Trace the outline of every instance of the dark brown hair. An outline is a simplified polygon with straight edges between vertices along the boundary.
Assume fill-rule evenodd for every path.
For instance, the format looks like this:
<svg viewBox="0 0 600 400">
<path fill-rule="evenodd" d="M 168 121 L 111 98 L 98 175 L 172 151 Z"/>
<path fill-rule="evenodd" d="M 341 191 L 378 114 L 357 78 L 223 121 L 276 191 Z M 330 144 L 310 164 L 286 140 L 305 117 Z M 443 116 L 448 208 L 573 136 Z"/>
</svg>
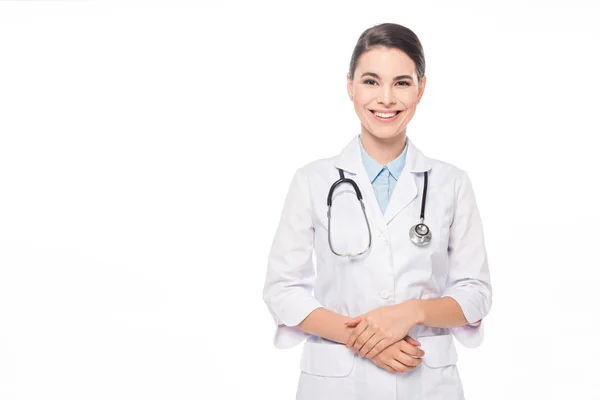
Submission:
<svg viewBox="0 0 600 400">
<path fill-rule="evenodd" d="M 378 46 L 389 48 L 395 48 L 402 51 L 408 55 L 415 63 L 418 81 L 421 82 L 425 72 L 425 61 L 423 49 L 420 41 L 413 31 L 401 25 L 390 23 L 384 23 L 372 27 L 364 31 L 360 36 L 353 51 L 350 64 L 350 79 L 353 80 L 355 71 L 359 57 L 364 53 Z"/>
</svg>

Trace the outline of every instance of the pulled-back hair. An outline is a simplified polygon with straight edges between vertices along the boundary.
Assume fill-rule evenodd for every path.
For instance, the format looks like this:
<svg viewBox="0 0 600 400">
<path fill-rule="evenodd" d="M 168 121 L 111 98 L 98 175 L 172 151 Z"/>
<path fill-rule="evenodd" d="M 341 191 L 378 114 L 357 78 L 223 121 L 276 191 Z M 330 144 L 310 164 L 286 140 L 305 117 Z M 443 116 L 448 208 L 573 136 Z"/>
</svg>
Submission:
<svg viewBox="0 0 600 400">
<path fill-rule="evenodd" d="M 413 31 L 401 25 L 390 23 L 383 23 L 367 29 L 360 36 L 356 44 L 352 54 L 349 71 L 351 80 L 353 80 L 358 60 L 362 54 L 376 47 L 380 46 L 388 48 L 396 48 L 407 54 L 415 63 L 418 81 L 420 83 L 425 73 L 425 61 L 423 49 L 420 41 Z"/>
</svg>

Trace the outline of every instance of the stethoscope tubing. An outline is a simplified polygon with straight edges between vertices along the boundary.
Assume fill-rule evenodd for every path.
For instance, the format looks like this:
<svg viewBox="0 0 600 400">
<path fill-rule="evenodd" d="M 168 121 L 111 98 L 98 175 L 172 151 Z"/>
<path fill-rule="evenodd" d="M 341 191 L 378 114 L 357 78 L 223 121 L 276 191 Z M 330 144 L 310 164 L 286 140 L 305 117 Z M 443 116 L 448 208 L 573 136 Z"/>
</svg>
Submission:
<svg viewBox="0 0 600 400">
<path fill-rule="evenodd" d="M 367 216 L 362 194 L 358 186 L 354 180 L 345 177 L 343 170 L 338 168 L 340 179 L 333 183 L 328 194 L 327 198 L 328 238 L 329 246 L 333 254 L 344 257 L 355 257 L 365 254 L 371 248 L 372 242 L 372 235 L 368 218 Z M 352 186 L 360 203 L 367 227 L 369 236 L 368 246 L 363 251 L 356 253 L 339 253 L 334 250 L 331 237 L 331 213 L 333 194 L 336 188 L 343 183 L 347 183 Z M 412 227 L 409 231 L 409 237 L 413 243 L 420 246 L 428 244 L 431 239 L 431 232 L 428 226 L 424 223 L 425 209 L 428 185 L 428 171 L 424 171 L 424 178 L 423 193 L 420 214 L 420 223 Z"/>
<path fill-rule="evenodd" d="M 328 194 L 327 201 L 328 211 L 327 209 L 328 225 L 328 240 L 331 251 L 336 255 L 343 257 L 356 257 L 365 254 L 370 248 L 372 244 L 372 234 L 368 218 L 366 214 L 366 209 L 363 200 L 361 191 L 355 181 L 349 178 L 345 178 L 343 170 L 338 169 L 340 177 L 331 187 Z M 361 206 L 362 211 L 365 219 L 369 236 L 368 246 L 363 251 L 356 253 L 339 253 L 334 250 L 331 238 L 331 213 L 332 197 L 336 187 L 344 183 L 348 183 L 352 185 L 354 189 Z"/>
</svg>

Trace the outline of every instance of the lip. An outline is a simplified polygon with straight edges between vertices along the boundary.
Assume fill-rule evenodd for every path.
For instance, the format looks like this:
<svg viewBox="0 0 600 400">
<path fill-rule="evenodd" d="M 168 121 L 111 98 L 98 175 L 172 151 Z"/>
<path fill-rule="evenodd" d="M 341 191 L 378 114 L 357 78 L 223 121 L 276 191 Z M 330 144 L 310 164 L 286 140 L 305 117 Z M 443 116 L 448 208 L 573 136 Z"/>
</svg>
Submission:
<svg viewBox="0 0 600 400">
<path fill-rule="evenodd" d="M 369 110 L 370 113 L 373 118 L 380 122 L 384 123 L 388 123 L 392 122 L 397 119 L 399 115 L 401 115 L 404 110 Z M 394 117 L 385 119 L 383 118 L 378 117 L 373 113 L 375 112 L 386 113 L 397 112 L 397 113 Z"/>
</svg>

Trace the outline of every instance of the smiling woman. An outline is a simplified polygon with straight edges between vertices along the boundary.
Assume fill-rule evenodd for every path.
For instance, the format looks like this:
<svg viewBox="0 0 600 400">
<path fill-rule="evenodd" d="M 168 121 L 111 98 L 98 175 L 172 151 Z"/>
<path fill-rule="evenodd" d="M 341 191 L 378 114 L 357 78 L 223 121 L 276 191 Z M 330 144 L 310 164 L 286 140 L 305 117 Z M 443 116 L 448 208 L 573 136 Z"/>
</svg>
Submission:
<svg viewBox="0 0 600 400">
<path fill-rule="evenodd" d="M 395 24 L 382 24 L 364 32 L 359 39 L 351 58 L 350 69 L 347 75 L 347 88 L 349 96 L 354 104 L 354 108 L 361 122 L 361 133 L 365 147 L 369 153 L 376 144 L 401 139 L 406 136 L 406 128 L 413 116 L 424 92 L 426 83 L 424 54 L 420 41 L 410 29 Z M 382 151 L 386 156 L 380 159 L 375 158 L 380 164 L 385 165 L 400 154 L 389 153 L 390 146 L 386 145 L 387 151 Z M 403 149 L 396 146 L 396 151 Z"/>
<path fill-rule="evenodd" d="M 412 398 L 458 400 L 465 399 L 456 364 L 457 360 L 454 338 L 470 348 L 480 345 L 483 339 L 482 319 L 490 312 L 492 292 L 482 226 L 468 174 L 451 164 L 425 156 L 407 136 L 407 128 L 426 89 L 425 62 L 421 42 L 409 28 L 387 22 L 367 29 L 359 38 L 352 55 L 347 80 L 347 91 L 361 124 L 360 131 L 338 155 L 312 162 L 298 169 L 292 180 L 270 253 L 263 297 L 276 323 L 274 345 L 279 348 L 293 347 L 304 341 L 297 400 L 373 399 L 390 400 Z M 312 259 L 313 251 L 316 257 L 316 274 Z"/>
</svg>

